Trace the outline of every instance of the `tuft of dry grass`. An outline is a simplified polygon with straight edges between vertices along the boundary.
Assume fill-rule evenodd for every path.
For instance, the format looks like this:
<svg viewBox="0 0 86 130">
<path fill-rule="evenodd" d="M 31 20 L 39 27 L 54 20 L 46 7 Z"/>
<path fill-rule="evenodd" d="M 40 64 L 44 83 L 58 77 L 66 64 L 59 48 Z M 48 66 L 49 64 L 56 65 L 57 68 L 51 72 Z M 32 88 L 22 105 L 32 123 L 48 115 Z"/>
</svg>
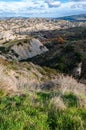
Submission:
<svg viewBox="0 0 86 130">
<path fill-rule="evenodd" d="M 57 78 L 52 80 L 56 85 L 58 90 L 59 89 L 62 93 L 63 94 L 65 94 L 65 92 L 69 92 L 79 95 L 86 95 L 86 85 L 79 82 L 71 76 L 65 76 L 60 74 L 58 78 L 57 80 Z"/>
<path fill-rule="evenodd" d="M 66 108 L 66 106 L 63 101 L 58 95 L 57 97 L 53 97 L 50 102 L 51 107 L 53 107 L 53 109 L 58 110 L 65 110 Z"/>
</svg>

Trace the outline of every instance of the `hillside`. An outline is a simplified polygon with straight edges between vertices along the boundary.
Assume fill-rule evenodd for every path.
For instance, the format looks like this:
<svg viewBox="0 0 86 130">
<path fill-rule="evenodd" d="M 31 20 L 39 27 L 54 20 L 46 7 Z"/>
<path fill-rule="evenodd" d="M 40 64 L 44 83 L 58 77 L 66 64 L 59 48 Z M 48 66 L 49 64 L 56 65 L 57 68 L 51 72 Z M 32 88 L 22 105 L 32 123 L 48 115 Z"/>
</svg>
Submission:
<svg viewBox="0 0 86 130">
<path fill-rule="evenodd" d="M 57 71 L 46 67 L 42 68 L 38 66 L 31 63 L 8 62 L 7 60 L 0 59 L 0 130 L 4 130 L 4 128 L 7 130 L 11 130 L 11 129 L 15 130 L 17 129 L 22 130 L 26 129 L 37 130 L 40 128 L 40 130 L 47 130 L 60 129 L 64 130 L 64 126 L 67 130 L 72 130 L 73 128 L 78 130 L 80 129 L 84 130 L 86 125 L 85 126 L 86 117 L 85 119 L 86 113 L 86 85 L 77 82 L 74 78 L 67 76 L 65 76 L 57 72 Z"/>
<path fill-rule="evenodd" d="M 2 57 L 3 55 L 3 57 L 8 59 L 9 60 L 19 60 L 17 61 L 23 60 L 34 57 L 34 56 L 39 55 L 43 53 L 48 51 L 48 50 L 38 39 L 31 37 L 30 37 L 26 39 L 14 40 L 2 43 L 1 42 L 0 49 L 0 53 Z"/>
<path fill-rule="evenodd" d="M 33 90 L 37 90 L 39 91 L 43 89 L 46 90 L 54 90 L 57 86 L 57 91 L 61 89 L 66 89 L 63 87 L 65 87 L 69 88 L 67 90 L 73 91 L 72 89 L 76 83 L 76 87 L 74 90 L 78 88 L 77 93 L 80 93 L 78 92 L 80 88 L 80 92 L 81 91 L 85 93 L 85 85 L 81 84 L 79 84 L 74 78 L 67 76 L 62 75 L 64 74 L 58 73 L 55 69 L 51 69 L 47 67 L 41 67 L 30 62 L 28 63 L 26 62 L 22 63 L 10 61 L 5 60 L 1 58 L 0 61 L 0 89 L 10 92 L 12 90 L 14 93 L 19 91 L 19 92 L 26 90 L 28 91 Z M 69 87 L 72 81 L 74 81 L 74 85 L 73 83 L 71 87 Z M 67 86 L 64 86 L 64 81 L 66 85 Z M 81 90 L 81 85 L 83 89 Z M 66 80 L 69 79 L 69 82 Z M 80 85 L 80 87 L 77 86 L 78 85 Z M 64 80 L 63 81 L 63 82 L 60 81 Z M 12 94 L 11 92 L 10 94 Z"/>
<path fill-rule="evenodd" d="M 63 20 L 51 19 L 33 19 L 35 18 L 30 19 L 26 18 L 27 19 L 21 18 L 11 18 L 7 19 L 1 19 L 0 22 L 0 130 L 85 130 L 86 128 L 86 68 L 86 22 L 80 21 L 76 22 Z"/>
<path fill-rule="evenodd" d="M 69 28 L 71 29 L 61 30 L 59 31 L 55 30 L 49 33 L 49 31 L 45 32 L 39 32 L 42 34 L 40 35 L 45 34 L 47 38 L 48 36 L 47 40 L 42 40 L 43 44 L 47 47 L 49 51 L 41 55 L 35 57 L 31 59 L 27 59 L 30 60 L 34 63 L 43 66 L 45 66 L 59 70 L 61 72 L 68 74 L 77 75 L 78 77 L 76 70 L 74 73 L 75 67 L 76 69 L 78 68 L 80 63 L 81 63 L 82 72 L 81 77 L 84 78 L 82 77 L 86 78 L 86 70 L 85 66 L 86 58 L 86 28 Z"/>
</svg>

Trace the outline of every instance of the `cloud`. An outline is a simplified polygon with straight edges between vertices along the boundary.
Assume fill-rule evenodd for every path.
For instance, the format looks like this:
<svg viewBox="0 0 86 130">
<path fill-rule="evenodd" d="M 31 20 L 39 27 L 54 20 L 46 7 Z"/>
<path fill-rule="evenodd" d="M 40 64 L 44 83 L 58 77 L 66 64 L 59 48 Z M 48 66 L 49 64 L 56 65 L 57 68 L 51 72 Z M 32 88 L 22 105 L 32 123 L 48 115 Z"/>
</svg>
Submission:
<svg viewBox="0 0 86 130">
<path fill-rule="evenodd" d="M 83 0 L 71 0 L 73 1 L 69 3 L 71 3 L 70 7 L 73 9 L 75 8 L 78 9 L 85 9 L 86 11 L 86 0 L 81 1 Z"/>
<path fill-rule="evenodd" d="M 83 2 L 80 0 L 69 0 L 69 2 L 62 3 L 62 7 L 69 10 L 70 8 L 72 10 L 76 8 L 77 10 L 81 10 L 79 9 L 86 11 L 86 7 L 85 9 L 86 5 L 86 0 L 83 0 Z"/>
<path fill-rule="evenodd" d="M 83 0 L 70 0 L 70 1 L 81 2 L 83 2 L 81 1 Z M 84 0 L 82 1 L 85 2 L 86 2 L 86 0 Z"/>
<path fill-rule="evenodd" d="M 74 8 L 81 9 L 83 9 L 81 8 L 86 9 L 86 3 L 84 4 L 75 4 L 71 5 L 71 8 Z"/>
<path fill-rule="evenodd" d="M 59 1 L 49 0 L 44 1 L 47 3 L 50 8 L 54 7 L 58 7 L 61 6 L 61 2 Z"/>
<path fill-rule="evenodd" d="M 13 2 L 6 0 L 9 2 L 4 2 L 2 1 L 4 0 L 0 1 L 0 17 L 11 16 L 9 17 L 13 16 L 12 17 L 18 16 L 33 17 L 59 17 L 61 16 L 74 14 L 85 13 L 86 11 L 86 0 L 83 0 L 83 2 L 80 0 L 68 0 L 64 2 L 61 2 L 61 0 L 28 0 L 14 1 L 16 0 L 12 1 Z"/>
</svg>

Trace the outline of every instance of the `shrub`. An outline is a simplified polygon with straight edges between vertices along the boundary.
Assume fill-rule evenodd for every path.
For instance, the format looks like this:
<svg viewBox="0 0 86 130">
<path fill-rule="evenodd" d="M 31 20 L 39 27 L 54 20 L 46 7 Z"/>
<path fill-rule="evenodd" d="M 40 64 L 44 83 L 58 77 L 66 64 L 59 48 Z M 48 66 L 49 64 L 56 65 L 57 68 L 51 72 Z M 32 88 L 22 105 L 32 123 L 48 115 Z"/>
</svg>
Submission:
<svg viewBox="0 0 86 130">
<path fill-rule="evenodd" d="M 68 53 L 73 52 L 74 52 L 74 46 L 70 45 L 68 45 L 64 48 L 64 52 Z"/>
<path fill-rule="evenodd" d="M 82 57 L 81 53 L 77 52 L 75 52 L 75 59 L 77 62 L 81 62 L 83 57 Z"/>
</svg>

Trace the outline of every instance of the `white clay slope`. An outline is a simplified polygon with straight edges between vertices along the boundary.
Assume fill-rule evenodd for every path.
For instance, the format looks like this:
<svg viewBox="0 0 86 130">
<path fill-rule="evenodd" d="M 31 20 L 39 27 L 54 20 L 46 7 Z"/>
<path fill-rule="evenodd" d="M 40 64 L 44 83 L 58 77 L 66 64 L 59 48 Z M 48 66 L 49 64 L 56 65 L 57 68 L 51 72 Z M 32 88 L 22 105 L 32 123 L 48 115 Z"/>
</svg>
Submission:
<svg viewBox="0 0 86 130">
<path fill-rule="evenodd" d="M 23 43 L 19 45 L 16 44 L 11 47 L 11 51 L 12 49 L 17 55 L 18 53 L 19 58 L 18 56 L 19 60 L 22 60 L 34 57 L 35 56 L 43 53 L 49 50 L 44 46 L 43 45 L 38 39 L 33 38 L 33 39 L 27 42 L 28 43 Z"/>
</svg>

